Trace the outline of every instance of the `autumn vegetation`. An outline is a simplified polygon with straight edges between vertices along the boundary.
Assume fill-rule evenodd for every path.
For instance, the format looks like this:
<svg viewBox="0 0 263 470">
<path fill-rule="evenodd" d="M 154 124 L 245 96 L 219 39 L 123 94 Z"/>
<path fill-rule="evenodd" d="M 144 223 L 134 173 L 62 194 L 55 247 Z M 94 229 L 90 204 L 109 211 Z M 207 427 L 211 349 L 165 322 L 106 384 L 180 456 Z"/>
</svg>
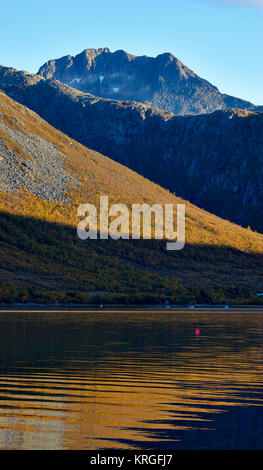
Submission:
<svg viewBox="0 0 263 470">
<path fill-rule="evenodd" d="M 191 302 L 206 303 L 260 303 L 260 298 L 255 295 L 263 281 L 263 236 L 217 217 L 191 204 L 186 201 L 186 246 L 181 252 L 167 252 L 163 240 L 92 240 L 82 241 L 77 238 L 76 227 L 78 223 L 77 211 L 78 205 L 88 202 L 98 206 L 100 195 L 108 195 L 110 204 L 123 203 L 130 207 L 132 203 L 164 204 L 168 203 L 175 204 L 185 202 L 164 189 L 125 167 L 98 153 L 88 149 L 52 127 L 31 111 L 0 93 L 0 123 L 27 134 L 30 139 L 40 136 L 57 147 L 64 159 L 67 171 L 77 177 L 80 183 L 77 187 L 68 187 L 68 203 L 52 202 L 37 197 L 22 188 L 15 192 L 0 191 L 0 302 L 40 302 L 97 303 L 102 302 L 130 304 L 147 303 L 162 303 L 167 299 L 178 304 Z M 0 140 L 12 152 L 24 159 L 30 157 L 7 134 L 0 133 Z"/>
</svg>

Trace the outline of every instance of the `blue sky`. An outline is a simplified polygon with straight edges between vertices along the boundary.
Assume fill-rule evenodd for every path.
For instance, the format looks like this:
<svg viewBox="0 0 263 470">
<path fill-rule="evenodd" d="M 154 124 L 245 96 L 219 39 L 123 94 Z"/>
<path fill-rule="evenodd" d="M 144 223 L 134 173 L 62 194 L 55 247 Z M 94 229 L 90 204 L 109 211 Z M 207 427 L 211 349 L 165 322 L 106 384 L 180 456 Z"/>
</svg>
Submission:
<svg viewBox="0 0 263 470">
<path fill-rule="evenodd" d="M 156 55 L 163 52 L 171 52 L 197 73 L 219 87 L 220 91 L 247 99 L 257 104 L 263 104 L 263 0 L 91 0 L 43 0 L 9 0 L 1 3 L 0 30 L 0 64 L 34 72 L 47 60 L 69 54 L 74 55 L 89 47 L 108 47 L 112 50 L 122 49 L 137 55 Z"/>
</svg>

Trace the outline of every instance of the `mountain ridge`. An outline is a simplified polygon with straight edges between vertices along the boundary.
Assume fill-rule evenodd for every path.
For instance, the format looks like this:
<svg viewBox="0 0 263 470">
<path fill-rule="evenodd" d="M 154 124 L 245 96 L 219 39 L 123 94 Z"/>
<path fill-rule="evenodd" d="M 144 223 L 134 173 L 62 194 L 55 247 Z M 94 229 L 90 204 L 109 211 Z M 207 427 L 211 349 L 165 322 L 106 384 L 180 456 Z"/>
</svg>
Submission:
<svg viewBox="0 0 263 470">
<path fill-rule="evenodd" d="M 247 108 L 252 109 L 256 106 L 248 101 L 220 93 L 217 87 L 197 75 L 170 52 L 163 53 L 153 57 L 132 55 L 123 50 L 112 52 L 108 47 L 96 49 L 86 49 L 75 56 L 68 55 L 60 58 L 50 60 L 41 66 L 37 74 L 47 79 L 54 78 L 81 91 L 105 98 L 136 101 L 180 115 L 205 113 L 217 110 L 236 107 L 242 109 Z"/>
<path fill-rule="evenodd" d="M 0 92 L 0 226 L 0 300 L 70 301 L 93 302 L 108 300 L 118 302 L 160 302 L 167 298 L 176 302 L 199 301 L 220 302 L 224 301 L 257 302 L 255 293 L 262 278 L 263 236 L 242 228 L 206 212 L 179 198 L 120 164 L 80 144 L 54 128 L 29 109 Z M 186 203 L 186 246 L 180 253 L 165 251 L 165 242 L 160 240 L 91 240 L 84 242 L 76 237 L 76 227 L 78 223 L 77 209 L 80 204 L 88 202 L 98 207 L 100 194 L 109 195 L 110 203 L 123 202 L 129 207 L 134 203 L 173 203 Z"/>
<path fill-rule="evenodd" d="M 197 205 L 224 218 L 263 232 L 263 209 L 262 205 L 263 193 L 263 139 L 262 134 L 263 114 L 246 110 L 230 109 L 197 116 L 179 116 L 136 102 L 111 100 L 84 93 L 52 79 L 46 80 L 39 76 L 0 67 L 0 87 L 12 98 L 31 108 L 51 124 L 88 147 L 98 151 L 121 163 Z"/>
</svg>

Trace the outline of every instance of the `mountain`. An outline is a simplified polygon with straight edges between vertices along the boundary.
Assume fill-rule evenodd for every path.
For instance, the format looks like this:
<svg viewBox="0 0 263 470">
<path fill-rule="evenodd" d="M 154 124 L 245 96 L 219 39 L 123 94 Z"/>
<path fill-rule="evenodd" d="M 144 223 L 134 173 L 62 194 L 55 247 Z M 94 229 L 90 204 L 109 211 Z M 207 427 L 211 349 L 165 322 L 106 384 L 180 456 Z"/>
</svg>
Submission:
<svg viewBox="0 0 263 470">
<path fill-rule="evenodd" d="M 32 109 L 51 124 L 88 147 L 105 154 L 182 197 L 219 216 L 245 226 L 263 232 L 263 114 L 238 109 L 218 111 L 210 114 L 195 116 L 178 116 L 136 102 L 109 100 L 83 93 L 52 79 L 46 80 L 42 77 L 0 66 L 0 86 L 9 96 Z"/>
<path fill-rule="evenodd" d="M 255 106 L 247 101 L 220 93 L 218 89 L 206 80 L 202 79 L 170 53 L 161 54 L 156 57 L 138 56 L 132 55 L 122 50 L 111 52 L 107 47 L 98 49 L 87 49 L 75 56 L 68 55 L 61 58 L 48 61 L 39 69 L 38 74 L 47 79 L 56 79 L 63 83 L 82 91 L 98 96 L 111 99 L 136 101 L 180 115 L 208 113 L 218 110 L 232 108 L 251 108 Z"/>
<path fill-rule="evenodd" d="M 242 228 L 208 213 L 186 202 L 186 247 L 178 252 L 166 251 L 164 240 L 92 240 L 82 241 L 77 238 L 76 227 L 79 221 L 76 210 L 80 204 L 88 202 L 99 206 L 99 195 L 109 195 L 110 204 L 120 202 L 130 207 L 134 203 L 146 203 L 175 204 L 184 202 L 162 188 L 122 165 L 80 144 L 54 128 L 29 109 L 0 92 L 0 300 L 70 301 L 81 302 L 104 300 L 118 302 L 161 302 L 166 298 L 178 302 L 194 301 L 213 302 L 231 301 L 244 302 L 255 302 L 258 298 L 254 295 L 262 280 L 263 270 L 263 236 Z"/>
</svg>

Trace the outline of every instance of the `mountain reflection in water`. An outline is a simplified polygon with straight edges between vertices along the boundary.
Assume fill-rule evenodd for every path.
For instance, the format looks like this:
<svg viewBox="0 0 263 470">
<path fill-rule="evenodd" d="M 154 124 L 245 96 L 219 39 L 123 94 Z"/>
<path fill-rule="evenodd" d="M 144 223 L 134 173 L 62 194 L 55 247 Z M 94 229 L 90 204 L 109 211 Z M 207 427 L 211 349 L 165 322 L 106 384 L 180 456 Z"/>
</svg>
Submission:
<svg viewBox="0 0 263 470">
<path fill-rule="evenodd" d="M 238 311 L 159 311 L 36 312 L 0 312 L 0 448 L 5 449 L 241 449 L 263 449 L 263 366 L 262 361 L 263 311 L 242 310 Z M 200 328 L 200 336 L 195 335 L 196 328 Z"/>
</svg>

